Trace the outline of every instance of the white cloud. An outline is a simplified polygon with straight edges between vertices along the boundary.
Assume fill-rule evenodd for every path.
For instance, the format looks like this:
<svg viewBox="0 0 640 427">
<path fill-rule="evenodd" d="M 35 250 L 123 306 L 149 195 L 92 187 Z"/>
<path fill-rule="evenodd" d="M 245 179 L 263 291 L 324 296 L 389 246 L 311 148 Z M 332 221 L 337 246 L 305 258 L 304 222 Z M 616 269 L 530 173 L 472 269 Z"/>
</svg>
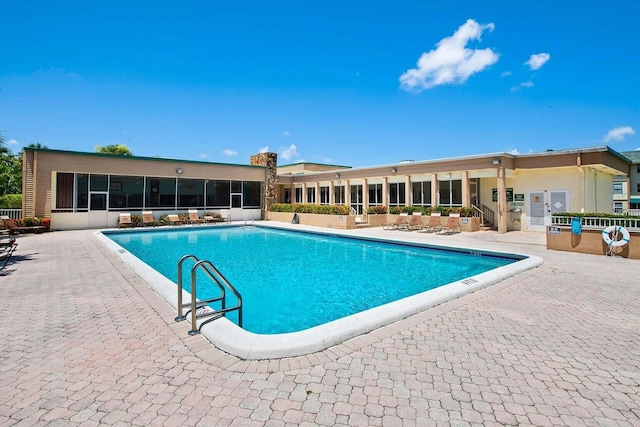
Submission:
<svg viewBox="0 0 640 427">
<path fill-rule="evenodd" d="M 10 139 L 5 141 L 7 145 L 12 145 L 16 146 L 19 145 L 18 141 L 14 139 Z"/>
<path fill-rule="evenodd" d="M 513 73 L 510 71 L 506 71 L 504 72 L 499 76 L 502 77 L 511 76 Z"/>
<path fill-rule="evenodd" d="M 239 153 L 238 152 L 230 149 L 226 149 L 221 152 L 225 155 L 230 157 L 235 156 Z"/>
<path fill-rule="evenodd" d="M 510 153 L 508 154 L 516 155 L 520 154 L 519 150 L 517 149 L 513 149 L 508 151 Z"/>
<path fill-rule="evenodd" d="M 527 82 L 522 82 L 517 86 L 512 87 L 511 90 L 513 93 L 521 88 L 529 88 L 534 87 L 534 83 L 531 81 L 525 81 Z"/>
<path fill-rule="evenodd" d="M 635 134 L 635 130 L 629 126 L 619 126 L 608 131 L 607 135 L 603 139 L 604 142 L 617 141 L 622 141 L 627 135 L 631 135 Z"/>
<path fill-rule="evenodd" d="M 529 66 L 531 70 L 537 70 L 541 68 L 550 58 L 550 54 L 548 53 L 540 53 L 538 54 L 532 54 L 529 59 L 525 64 Z"/>
<path fill-rule="evenodd" d="M 260 148 L 258 152 L 260 153 L 264 153 L 269 152 L 269 147 L 267 146 L 263 146 L 265 147 Z"/>
<path fill-rule="evenodd" d="M 330 158 L 324 158 L 324 162 L 327 163 L 331 163 L 332 161 L 332 159 Z"/>
<path fill-rule="evenodd" d="M 284 131 L 283 134 L 283 136 L 287 137 L 291 136 L 291 133 L 288 131 Z"/>
<path fill-rule="evenodd" d="M 285 147 L 281 147 L 280 150 L 280 157 L 285 160 L 290 160 L 294 157 L 300 156 L 299 155 L 297 151 L 297 146 L 294 144 L 289 145 L 291 146 Z"/>
<path fill-rule="evenodd" d="M 201 159 L 205 159 L 209 157 L 209 155 L 205 153 L 201 153 L 197 156 Z"/>
<path fill-rule="evenodd" d="M 438 42 L 436 49 L 423 53 L 417 62 L 417 68 L 410 69 L 400 76 L 401 88 L 407 91 L 420 91 L 444 84 L 462 84 L 472 75 L 499 61 L 498 56 L 492 49 L 468 49 L 464 47 L 472 40 L 481 40 L 482 33 L 488 29 L 493 32 L 494 27 L 493 23 L 481 25 L 469 18 L 463 25 L 459 27 L 453 35 L 445 38 Z"/>
</svg>

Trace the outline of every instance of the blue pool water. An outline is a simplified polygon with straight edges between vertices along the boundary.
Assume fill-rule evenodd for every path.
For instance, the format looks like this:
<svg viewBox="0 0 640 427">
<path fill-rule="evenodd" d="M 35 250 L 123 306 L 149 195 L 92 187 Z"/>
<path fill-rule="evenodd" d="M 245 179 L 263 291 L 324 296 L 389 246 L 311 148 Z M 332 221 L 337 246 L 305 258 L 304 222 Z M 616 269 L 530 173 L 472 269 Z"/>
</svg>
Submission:
<svg viewBox="0 0 640 427">
<path fill-rule="evenodd" d="M 241 293 L 243 300 L 243 328 L 249 331 L 262 334 L 269 334 L 299 331 L 434 288 L 517 261 L 506 257 L 474 255 L 467 253 L 325 235 L 252 227 L 185 228 L 165 231 L 111 233 L 106 235 L 147 264 L 171 280 L 177 283 L 177 262 L 184 254 L 193 254 L 202 260 L 209 260 Z M 198 299 L 213 298 L 219 292 L 209 281 L 198 277 Z M 184 271 L 185 289 L 189 291 L 189 270 L 194 262 L 186 261 Z M 237 318 L 235 312 L 227 316 L 234 322 Z M 229 301 L 228 306 L 235 305 L 235 301 Z"/>
</svg>

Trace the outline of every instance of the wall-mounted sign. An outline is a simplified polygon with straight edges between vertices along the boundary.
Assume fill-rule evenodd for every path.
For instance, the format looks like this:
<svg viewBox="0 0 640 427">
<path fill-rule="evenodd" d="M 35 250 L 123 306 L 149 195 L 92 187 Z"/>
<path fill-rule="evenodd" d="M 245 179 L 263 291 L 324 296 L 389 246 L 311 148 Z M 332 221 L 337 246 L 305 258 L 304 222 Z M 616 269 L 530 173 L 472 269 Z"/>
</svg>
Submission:
<svg viewBox="0 0 640 427">
<path fill-rule="evenodd" d="M 507 202 L 511 202 L 514 201 L 514 197 L 513 188 L 506 188 L 506 194 Z M 498 192 L 497 188 L 493 188 L 492 191 L 492 201 L 497 203 L 498 199 Z"/>
<path fill-rule="evenodd" d="M 523 202 L 525 199 L 525 195 L 523 194 L 514 194 L 514 201 L 518 201 Z"/>
<path fill-rule="evenodd" d="M 560 235 L 561 233 L 561 228 L 556 226 L 550 226 L 548 229 L 548 233 L 551 234 L 556 235 Z"/>
</svg>

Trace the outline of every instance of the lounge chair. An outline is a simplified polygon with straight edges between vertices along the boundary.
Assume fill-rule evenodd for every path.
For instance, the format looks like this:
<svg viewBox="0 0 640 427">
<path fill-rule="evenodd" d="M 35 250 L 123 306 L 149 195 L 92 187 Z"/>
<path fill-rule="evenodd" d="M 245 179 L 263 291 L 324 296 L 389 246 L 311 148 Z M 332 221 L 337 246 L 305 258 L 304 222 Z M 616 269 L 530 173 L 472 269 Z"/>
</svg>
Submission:
<svg viewBox="0 0 640 427">
<path fill-rule="evenodd" d="M 202 223 L 205 222 L 205 219 L 200 218 L 197 210 L 195 209 L 189 209 L 188 214 L 189 212 L 189 222 L 192 224 Z"/>
<path fill-rule="evenodd" d="M 398 226 L 398 230 L 403 230 L 407 231 L 418 230 L 424 226 L 421 219 L 422 217 L 422 211 L 412 212 L 411 218 L 409 222 Z"/>
<path fill-rule="evenodd" d="M 4 269 L 8 262 L 11 256 L 17 247 L 17 244 L 15 238 L 2 238 L 0 241 L 0 270 Z"/>
<path fill-rule="evenodd" d="M 436 227 L 436 233 L 449 234 L 453 234 L 457 232 L 462 232 L 462 227 L 460 224 L 460 213 L 450 213 L 446 224 Z"/>
<path fill-rule="evenodd" d="M 118 226 L 122 228 L 123 227 L 131 227 L 133 224 L 130 213 L 120 213 L 119 216 Z"/>
<path fill-rule="evenodd" d="M 383 229 L 386 230 L 397 230 L 400 226 L 404 224 L 408 224 L 407 217 L 408 219 L 408 213 L 404 212 L 406 213 L 400 213 L 398 218 L 397 219 L 394 223 L 387 223 L 383 224 Z"/>
<path fill-rule="evenodd" d="M 32 231 L 37 234 L 42 232 L 46 230 L 46 226 L 28 226 L 22 227 L 17 225 L 15 221 L 7 216 L 2 216 L 0 218 L 5 226 L 9 229 L 9 234 L 16 234 L 25 233 L 28 231 Z"/>
<path fill-rule="evenodd" d="M 177 214 L 169 214 L 168 217 L 169 220 L 171 225 L 179 225 L 183 224 L 183 222 Z"/>
<path fill-rule="evenodd" d="M 440 226 L 440 222 L 441 214 L 440 212 L 432 212 L 426 224 L 424 224 L 419 230 L 418 228 L 418 232 L 432 232 L 436 231 L 436 228 Z"/>
<path fill-rule="evenodd" d="M 155 224 L 155 219 L 153 215 L 152 211 L 142 211 L 142 221 L 144 226 L 150 225 L 154 226 Z"/>
</svg>

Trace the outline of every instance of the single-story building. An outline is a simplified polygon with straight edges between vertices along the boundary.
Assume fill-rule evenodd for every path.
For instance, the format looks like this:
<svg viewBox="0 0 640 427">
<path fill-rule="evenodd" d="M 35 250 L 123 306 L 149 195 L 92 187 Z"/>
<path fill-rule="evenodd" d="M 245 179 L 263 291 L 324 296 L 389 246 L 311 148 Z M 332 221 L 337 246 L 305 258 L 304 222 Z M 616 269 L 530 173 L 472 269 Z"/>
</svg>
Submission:
<svg viewBox="0 0 640 427">
<path fill-rule="evenodd" d="M 543 231 L 554 212 L 594 212 L 611 213 L 613 209 L 613 177 L 630 173 L 630 160 L 606 146 L 525 154 L 496 153 L 426 161 L 406 161 L 388 165 L 353 168 L 346 166 L 300 163 L 278 167 L 275 153 L 261 153 L 251 157 L 251 165 L 243 165 L 144 157 L 111 155 L 33 148 L 25 148 L 23 156 L 23 216 L 50 217 L 52 230 L 112 227 L 116 225 L 119 213 L 152 210 L 156 216 L 193 209 L 216 212 L 233 220 L 265 219 L 265 211 L 271 203 L 308 203 L 350 206 L 355 214 L 363 214 L 372 206 L 470 207 L 477 210 L 502 233 L 511 230 Z"/>
</svg>

